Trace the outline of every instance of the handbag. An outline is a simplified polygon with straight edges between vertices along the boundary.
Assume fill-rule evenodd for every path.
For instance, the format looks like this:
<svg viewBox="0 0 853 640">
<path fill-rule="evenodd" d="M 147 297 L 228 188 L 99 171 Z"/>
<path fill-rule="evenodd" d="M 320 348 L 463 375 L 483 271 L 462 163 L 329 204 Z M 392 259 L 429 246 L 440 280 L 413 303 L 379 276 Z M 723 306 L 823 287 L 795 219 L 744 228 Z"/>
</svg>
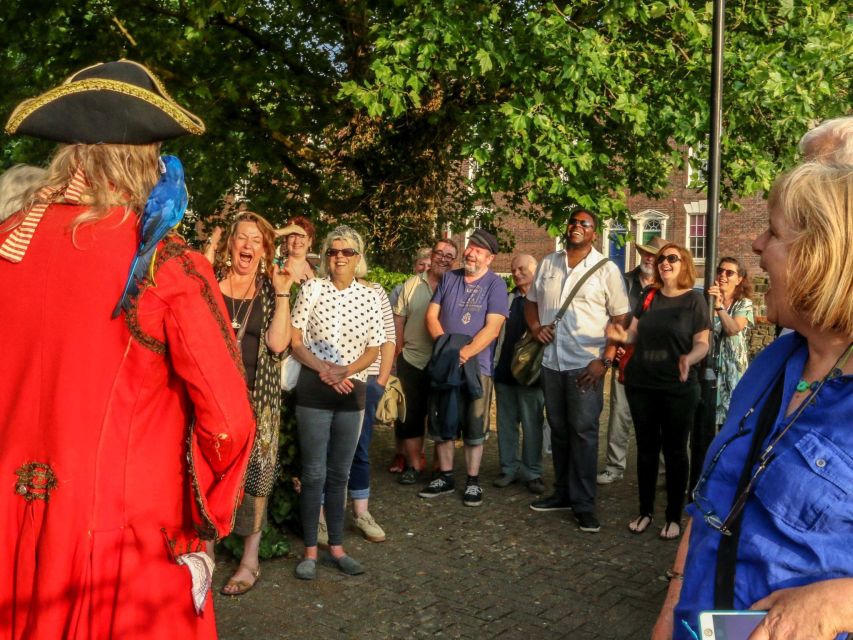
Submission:
<svg viewBox="0 0 853 640">
<path fill-rule="evenodd" d="M 618 370 L 618 382 L 625 384 L 625 370 L 629 361 L 633 354 L 635 349 L 635 344 L 629 344 L 624 347 L 625 354 L 619 359 Z M 643 312 L 647 311 L 658 289 L 653 287 L 648 292 L 643 302 L 642 308 Z"/>
<path fill-rule="evenodd" d="M 301 369 L 302 365 L 293 355 L 292 352 L 281 362 L 281 388 L 285 391 L 291 391 L 296 387 Z M 306 315 L 310 315 L 320 295 L 321 291 L 320 286 L 314 286 L 314 293 L 309 303 L 309 308 Z M 303 333 L 303 343 L 307 347 L 305 337 Z M 303 288 L 299 294 L 302 294 Z"/>
<path fill-rule="evenodd" d="M 301 364 L 291 353 L 281 362 L 281 388 L 285 391 L 292 391 L 296 386 L 301 369 Z"/>
<path fill-rule="evenodd" d="M 541 373 L 541 365 L 546 345 L 535 338 L 534 334 L 527 330 L 515 345 L 513 349 L 513 355 L 510 367 L 513 376 L 520 385 L 531 386 L 537 384 Z M 573 287 L 555 318 L 553 323 L 554 327 L 560 322 L 576 294 L 593 273 L 609 261 L 607 258 L 603 258 L 584 274 Z"/>
</svg>

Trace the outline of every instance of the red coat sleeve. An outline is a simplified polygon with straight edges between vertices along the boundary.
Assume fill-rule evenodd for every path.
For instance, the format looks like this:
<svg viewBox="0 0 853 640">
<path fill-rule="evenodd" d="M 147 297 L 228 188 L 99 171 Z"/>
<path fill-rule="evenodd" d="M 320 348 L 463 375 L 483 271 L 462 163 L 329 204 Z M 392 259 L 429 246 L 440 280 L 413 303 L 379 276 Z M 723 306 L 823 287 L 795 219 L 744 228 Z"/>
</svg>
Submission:
<svg viewBox="0 0 853 640">
<path fill-rule="evenodd" d="M 177 374 L 184 382 L 195 413 L 190 440 L 189 460 L 195 494 L 194 515 L 203 536 L 223 537 L 230 532 L 242 493 L 245 473 L 255 434 L 255 419 L 248 394 L 239 348 L 227 318 L 225 306 L 209 262 L 201 255 L 172 240 L 162 247 L 165 256 L 158 260 L 154 282 L 144 292 L 163 304 L 163 326 L 167 358 Z"/>
</svg>

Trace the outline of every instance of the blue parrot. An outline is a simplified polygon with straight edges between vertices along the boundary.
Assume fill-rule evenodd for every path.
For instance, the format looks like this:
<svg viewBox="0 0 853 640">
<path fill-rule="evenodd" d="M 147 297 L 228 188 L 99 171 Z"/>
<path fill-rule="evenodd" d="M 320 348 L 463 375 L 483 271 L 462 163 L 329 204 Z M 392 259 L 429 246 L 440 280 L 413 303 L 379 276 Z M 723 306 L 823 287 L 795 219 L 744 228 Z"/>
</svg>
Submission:
<svg viewBox="0 0 853 640">
<path fill-rule="evenodd" d="M 127 311 L 131 300 L 139 293 L 139 283 L 153 265 L 153 261 L 158 243 L 168 232 L 179 224 L 182 219 L 188 204 L 188 196 L 184 179 L 184 171 L 180 161 L 176 156 L 165 155 L 160 158 L 161 177 L 150 193 L 139 226 L 139 246 L 130 267 L 128 278 L 121 296 L 112 314 L 113 319 L 117 317 L 123 308 Z"/>
</svg>

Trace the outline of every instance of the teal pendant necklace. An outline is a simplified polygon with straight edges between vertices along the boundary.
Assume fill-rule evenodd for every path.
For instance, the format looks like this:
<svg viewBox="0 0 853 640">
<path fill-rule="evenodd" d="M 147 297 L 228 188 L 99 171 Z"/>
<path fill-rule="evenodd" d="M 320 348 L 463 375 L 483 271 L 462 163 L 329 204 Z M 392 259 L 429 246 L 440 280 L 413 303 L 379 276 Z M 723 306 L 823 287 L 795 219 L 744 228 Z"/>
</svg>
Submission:
<svg viewBox="0 0 853 640">
<path fill-rule="evenodd" d="M 851 343 L 843 354 L 839 359 L 836 364 L 826 378 L 829 379 L 840 376 L 853 349 L 853 343 Z M 796 386 L 796 391 L 802 393 L 810 390 L 815 391 L 818 387 L 820 383 L 820 380 L 816 380 L 810 383 L 801 377 Z"/>
</svg>

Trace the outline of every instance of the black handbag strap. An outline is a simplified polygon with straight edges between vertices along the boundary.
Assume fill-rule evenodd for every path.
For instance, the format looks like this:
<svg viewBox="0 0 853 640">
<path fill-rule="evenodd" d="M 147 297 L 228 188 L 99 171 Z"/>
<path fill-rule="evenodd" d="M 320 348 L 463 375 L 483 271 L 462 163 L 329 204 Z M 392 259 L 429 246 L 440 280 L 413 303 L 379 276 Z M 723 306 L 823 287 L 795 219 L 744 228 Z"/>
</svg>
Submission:
<svg viewBox="0 0 853 640">
<path fill-rule="evenodd" d="M 585 273 L 581 277 L 572 289 L 566 299 L 558 313 L 555 317 L 553 324 L 555 325 L 559 323 L 567 310 L 572 300 L 586 281 L 590 278 L 593 273 L 606 264 L 610 260 L 607 258 L 603 258 Z"/>
<path fill-rule="evenodd" d="M 737 555 L 743 515 L 746 509 L 744 508 L 731 524 L 731 535 L 722 535 L 717 555 L 714 597 L 714 608 L 720 610 L 734 610 L 734 596 Z M 772 429 L 782 401 L 784 383 L 784 375 L 779 375 L 759 415 L 751 442 L 750 449 L 740 476 L 733 504 L 746 488 L 753 474 L 753 467 L 761 455 L 764 443 Z"/>
</svg>

